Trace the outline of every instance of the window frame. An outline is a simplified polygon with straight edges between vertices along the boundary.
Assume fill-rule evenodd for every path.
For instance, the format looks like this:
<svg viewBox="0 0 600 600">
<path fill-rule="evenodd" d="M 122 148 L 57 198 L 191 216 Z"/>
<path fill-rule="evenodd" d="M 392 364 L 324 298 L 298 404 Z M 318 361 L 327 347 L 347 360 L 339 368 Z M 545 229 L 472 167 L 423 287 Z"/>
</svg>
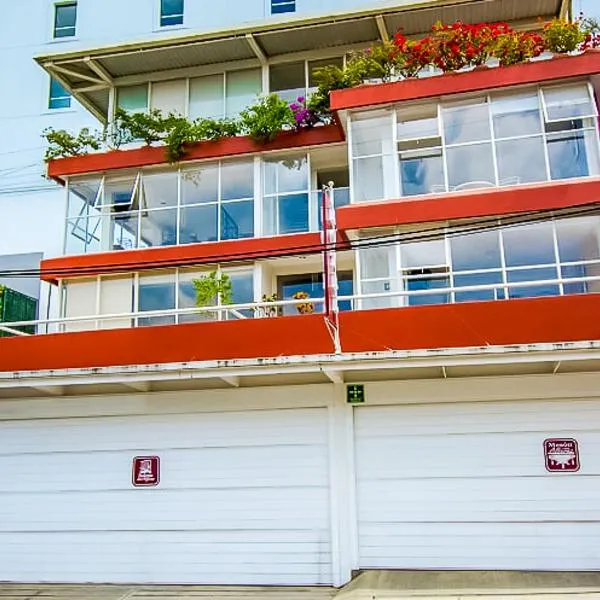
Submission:
<svg viewBox="0 0 600 600">
<path fill-rule="evenodd" d="M 72 108 L 72 96 L 60 82 L 54 77 L 50 75 L 48 93 L 48 99 L 46 107 L 46 110 L 55 111 L 68 110 Z M 66 94 L 58 96 L 53 96 L 53 85 L 60 86 L 61 90 Z M 60 102 L 65 100 L 69 101 L 63 106 L 53 106 L 53 102 L 57 101 Z"/>
<path fill-rule="evenodd" d="M 77 0 L 67 0 L 54 3 L 53 8 L 52 31 L 52 40 L 70 40 L 76 37 L 77 33 L 77 28 L 78 4 Z M 75 23 L 71 26 L 58 27 L 58 16 L 59 10 L 68 7 L 75 7 Z M 68 33 L 64 35 L 56 35 L 61 30 L 68 30 L 72 30 L 72 33 Z"/>
</svg>

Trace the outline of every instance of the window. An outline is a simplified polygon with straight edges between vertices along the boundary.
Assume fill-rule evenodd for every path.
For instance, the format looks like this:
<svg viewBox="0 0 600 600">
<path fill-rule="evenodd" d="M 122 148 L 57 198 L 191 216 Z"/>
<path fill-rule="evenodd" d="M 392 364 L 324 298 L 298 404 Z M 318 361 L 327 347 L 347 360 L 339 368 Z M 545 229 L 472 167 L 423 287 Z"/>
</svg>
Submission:
<svg viewBox="0 0 600 600">
<path fill-rule="evenodd" d="M 271 14 L 280 14 L 292 12 L 295 12 L 296 8 L 295 4 L 295 0 L 271 0 Z"/>
<path fill-rule="evenodd" d="M 164 271 L 159 273 L 144 273 L 139 276 L 138 305 L 139 312 L 156 311 L 163 311 L 175 309 L 175 271 Z M 147 317 L 139 317 L 138 322 L 139 326 L 169 324 L 175 323 L 175 315 L 158 315 Z"/>
<path fill-rule="evenodd" d="M 75 36 L 76 32 L 77 2 L 55 4 L 54 27 L 54 38 L 58 38 L 71 37 Z"/>
<path fill-rule="evenodd" d="M 183 25 L 184 13 L 184 0 L 160 0 L 160 27 Z"/>
<path fill-rule="evenodd" d="M 308 231 L 311 220 L 309 212 L 309 181 L 308 162 L 306 156 L 294 157 L 284 160 L 268 160 L 263 163 L 263 234 L 268 235 L 276 235 Z"/>
<path fill-rule="evenodd" d="M 587 83 L 498 93 L 451 102 L 402 106 L 396 112 L 394 133 L 392 119 L 386 119 L 374 110 L 352 117 L 351 128 L 351 146 L 353 177 L 353 202 L 465 190 L 470 189 L 512 185 L 596 175 L 600 173 L 600 163 L 596 105 Z M 389 143 L 381 144 L 387 140 L 397 147 L 398 165 L 388 164 Z"/>
<path fill-rule="evenodd" d="M 48 105 L 49 109 L 60 109 L 69 108 L 71 105 L 71 95 L 56 79 L 52 78 L 50 80 L 49 97 L 49 101 Z"/>
<path fill-rule="evenodd" d="M 370 308 L 479 301 L 598 292 L 600 288 L 600 217 L 592 216 L 507 227 L 465 235 L 453 235 L 440 240 L 397 244 L 393 245 L 359 249 L 360 295 L 379 294 L 401 289 L 402 294 L 361 299 L 361 308 Z"/>
<path fill-rule="evenodd" d="M 117 103 L 118 107 L 128 112 L 146 112 L 148 109 L 148 84 L 142 84 L 140 85 L 118 88 Z"/>
</svg>

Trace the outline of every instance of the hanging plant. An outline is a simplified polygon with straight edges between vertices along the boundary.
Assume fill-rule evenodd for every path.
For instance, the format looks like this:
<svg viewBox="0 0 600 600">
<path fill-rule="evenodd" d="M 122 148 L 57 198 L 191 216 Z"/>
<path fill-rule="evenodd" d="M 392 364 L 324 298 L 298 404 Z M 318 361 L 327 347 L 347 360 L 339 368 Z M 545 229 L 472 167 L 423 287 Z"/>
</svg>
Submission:
<svg viewBox="0 0 600 600">
<path fill-rule="evenodd" d="M 192 280 L 196 293 L 196 304 L 199 308 L 210 306 L 233 304 L 231 278 L 226 274 L 221 272 L 213 271 L 207 275 Z"/>
</svg>

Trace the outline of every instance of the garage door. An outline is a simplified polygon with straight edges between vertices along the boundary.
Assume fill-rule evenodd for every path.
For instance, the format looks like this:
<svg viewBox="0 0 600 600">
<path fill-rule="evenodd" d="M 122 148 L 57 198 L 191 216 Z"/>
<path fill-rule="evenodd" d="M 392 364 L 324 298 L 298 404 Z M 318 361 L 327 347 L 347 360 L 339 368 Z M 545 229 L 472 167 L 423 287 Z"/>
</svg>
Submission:
<svg viewBox="0 0 600 600">
<path fill-rule="evenodd" d="M 360 567 L 369 568 L 557 569 L 600 569 L 600 404 L 589 401 L 533 402 L 448 404 L 356 408 L 355 418 L 356 436 L 357 490 Z M 576 473 L 549 473 L 545 466 L 543 443 L 546 438 L 576 438 L 581 454 L 581 470 Z"/>
<path fill-rule="evenodd" d="M 0 580 L 11 581 L 219 583 L 238 584 L 315 584 L 331 582 L 328 488 L 327 425 L 325 410 L 292 410 L 4 422 L 0 426 Z M 161 457 L 161 481 L 156 488 L 134 488 L 131 483 L 132 457 L 151 454 Z"/>
</svg>

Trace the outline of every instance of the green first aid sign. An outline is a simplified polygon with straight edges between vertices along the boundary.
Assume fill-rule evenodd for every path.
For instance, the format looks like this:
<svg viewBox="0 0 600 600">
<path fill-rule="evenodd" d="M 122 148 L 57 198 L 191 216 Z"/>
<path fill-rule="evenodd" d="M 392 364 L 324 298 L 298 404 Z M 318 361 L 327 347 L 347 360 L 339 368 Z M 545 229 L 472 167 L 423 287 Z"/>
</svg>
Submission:
<svg viewBox="0 0 600 600">
<path fill-rule="evenodd" d="M 363 384 L 353 384 L 351 385 L 347 385 L 347 403 L 365 403 L 365 392 Z"/>
</svg>

